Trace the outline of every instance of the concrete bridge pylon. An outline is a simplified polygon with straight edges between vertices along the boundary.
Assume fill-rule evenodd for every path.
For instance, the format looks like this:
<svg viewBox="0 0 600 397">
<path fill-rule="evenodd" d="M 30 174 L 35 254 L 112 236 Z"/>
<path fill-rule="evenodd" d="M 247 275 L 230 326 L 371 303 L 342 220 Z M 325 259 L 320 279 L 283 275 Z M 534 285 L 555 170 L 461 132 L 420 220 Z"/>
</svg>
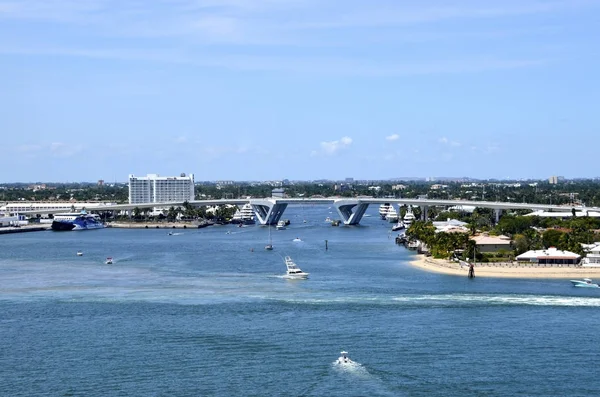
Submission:
<svg viewBox="0 0 600 397">
<path fill-rule="evenodd" d="M 359 200 L 355 199 L 339 199 L 334 201 L 334 204 L 337 210 L 345 225 L 357 225 L 360 221 L 365 213 L 369 205 L 368 203 L 364 203 Z"/>
<path fill-rule="evenodd" d="M 286 203 L 280 203 L 275 199 L 270 199 L 251 199 L 250 203 L 253 209 L 260 224 L 265 225 L 276 225 L 281 218 L 288 204 Z"/>
</svg>

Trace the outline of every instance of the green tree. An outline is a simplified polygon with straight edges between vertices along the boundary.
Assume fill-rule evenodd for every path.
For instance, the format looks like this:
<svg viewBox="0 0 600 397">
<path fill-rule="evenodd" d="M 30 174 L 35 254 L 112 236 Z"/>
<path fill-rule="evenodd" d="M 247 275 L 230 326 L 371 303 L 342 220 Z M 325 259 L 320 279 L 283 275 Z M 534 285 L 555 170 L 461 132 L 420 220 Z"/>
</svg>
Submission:
<svg viewBox="0 0 600 397">
<path fill-rule="evenodd" d="M 559 230 L 553 229 L 548 229 L 542 233 L 542 241 L 545 248 L 553 247 L 557 247 L 562 237 L 565 233 Z"/>
</svg>

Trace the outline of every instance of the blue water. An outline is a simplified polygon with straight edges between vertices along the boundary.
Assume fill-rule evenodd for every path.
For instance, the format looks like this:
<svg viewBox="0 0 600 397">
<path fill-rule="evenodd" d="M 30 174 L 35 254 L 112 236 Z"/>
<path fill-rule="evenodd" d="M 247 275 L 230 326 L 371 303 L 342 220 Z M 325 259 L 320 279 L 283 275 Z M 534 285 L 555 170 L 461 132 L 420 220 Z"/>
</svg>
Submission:
<svg viewBox="0 0 600 397">
<path fill-rule="evenodd" d="M 171 237 L 165 229 L 132 230 L 112 229 L 78 232 L 38 232 L 0 236 L 0 394 L 10 396 L 510 396 L 596 395 L 600 394 L 599 363 L 600 295 L 597 290 L 572 288 L 566 280 L 469 279 L 424 272 L 407 264 L 414 254 L 394 244 L 391 225 L 378 219 L 375 206 L 359 227 L 333 227 L 323 221 L 328 216 L 335 217 L 326 206 L 290 207 L 284 215 L 293 223 L 284 231 L 271 230 L 275 251 L 264 251 L 269 228 L 224 226 L 181 230 Z M 290 255 L 310 276 L 309 280 L 285 280 L 283 255 Z M 333 364 L 342 349 L 358 364 L 341 368 Z M 106 256 L 114 257 L 114 265 L 104 265 Z"/>
</svg>

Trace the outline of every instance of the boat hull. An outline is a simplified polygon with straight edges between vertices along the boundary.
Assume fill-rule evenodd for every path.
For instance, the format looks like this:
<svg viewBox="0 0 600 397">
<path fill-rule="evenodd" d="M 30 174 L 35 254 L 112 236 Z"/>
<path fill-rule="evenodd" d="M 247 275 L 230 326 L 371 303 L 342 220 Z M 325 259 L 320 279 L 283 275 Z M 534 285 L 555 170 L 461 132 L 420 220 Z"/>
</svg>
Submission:
<svg viewBox="0 0 600 397">
<path fill-rule="evenodd" d="M 51 225 L 51 229 L 54 231 L 72 231 L 75 227 L 74 223 L 68 222 L 53 221 Z"/>
<path fill-rule="evenodd" d="M 101 229 L 105 227 L 104 224 L 95 222 L 84 222 L 78 223 L 80 222 L 58 221 L 53 221 L 51 227 L 52 231 L 75 231 L 88 230 Z"/>
<path fill-rule="evenodd" d="M 570 280 L 574 287 L 589 288 L 600 288 L 600 287 L 598 284 L 594 283 L 588 283 L 584 281 L 574 280 Z"/>
<path fill-rule="evenodd" d="M 289 279 L 296 279 L 298 280 L 303 279 L 307 279 L 309 275 L 308 273 L 303 273 L 305 274 L 288 274 L 284 276 L 284 278 Z"/>
</svg>

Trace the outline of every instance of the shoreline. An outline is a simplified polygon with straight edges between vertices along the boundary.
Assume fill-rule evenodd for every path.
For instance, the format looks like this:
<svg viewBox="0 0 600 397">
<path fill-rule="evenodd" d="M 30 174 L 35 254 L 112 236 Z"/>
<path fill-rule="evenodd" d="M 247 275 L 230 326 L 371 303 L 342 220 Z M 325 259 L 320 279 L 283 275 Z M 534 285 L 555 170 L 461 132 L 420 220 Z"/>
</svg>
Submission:
<svg viewBox="0 0 600 397">
<path fill-rule="evenodd" d="M 106 224 L 106 228 L 117 228 L 140 229 L 198 229 L 202 228 L 213 225 L 210 223 L 194 223 L 190 222 L 186 223 L 182 222 L 166 222 L 162 223 L 148 222 L 110 222 Z"/>
<path fill-rule="evenodd" d="M 571 279 L 594 278 L 600 278 L 600 268 L 578 267 L 576 268 L 562 267 L 496 267 L 475 264 L 475 277 L 496 278 L 518 278 L 525 279 L 529 278 L 542 279 Z M 418 253 L 409 263 L 414 267 L 426 271 L 434 273 L 465 277 L 468 277 L 468 267 L 461 267 L 458 263 L 440 259 L 435 259 Z"/>
</svg>

